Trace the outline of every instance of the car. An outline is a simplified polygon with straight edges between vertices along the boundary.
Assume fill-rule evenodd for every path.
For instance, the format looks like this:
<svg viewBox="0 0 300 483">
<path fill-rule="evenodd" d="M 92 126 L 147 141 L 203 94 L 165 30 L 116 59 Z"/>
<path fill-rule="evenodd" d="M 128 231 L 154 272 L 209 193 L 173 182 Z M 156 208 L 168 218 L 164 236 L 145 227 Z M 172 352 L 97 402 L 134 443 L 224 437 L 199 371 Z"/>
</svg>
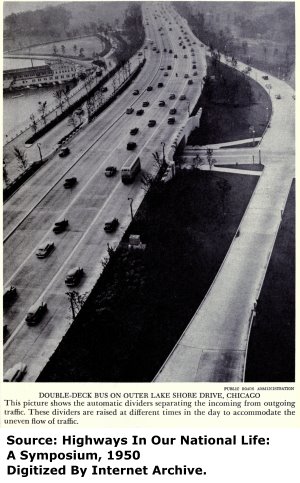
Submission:
<svg viewBox="0 0 300 483">
<path fill-rule="evenodd" d="M 148 127 L 154 127 L 156 124 L 156 120 L 149 120 L 148 125 Z"/>
<path fill-rule="evenodd" d="M 177 111 L 176 108 L 172 108 L 169 110 L 169 114 L 171 115 L 175 115 Z"/>
<path fill-rule="evenodd" d="M 131 107 L 126 109 L 126 114 L 132 114 L 134 111 L 135 110 Z"/>
<path fill-rule="evenodd" d="M 114 218 L 112 221 L 108 222 L 105 223 L 104 227 L 104 231 L 108 233 L 112 233 L 112 232 L 116 231 L 117 228 L 119 224 L 119 222 L 117 218 Z"/>
<path fill-rule="evenodd" d="M 4 382 L 19 382 L 23 378 L 25 373 L 27 369 L 27 365 L 21 362 L 17 362 L 12 368 L 8 369 L 4 375 Z"/>
<path fill-rule="evenodd" d="M 181 47 L 184 49 L 186 49 L 186 46 L 184 45 Z"/>
<path fill-rule="evenodd" d="M 268 75 L 264 75 L 263 74 L 262 79 L 267 80 L 269 79 Z"/>
<path fill-rule="evenodd" d="M 164 72 L 164 77 L 167 77 L 168 76 L 168 72 Z"/>
<path fill-rule="evenodd" d="M 32 306 L 31 307 L 28 312 L 25 319 L 28 325 L 32 326 L 38 324 L 43 317 L 47 310 L 47 304 L 42 301 L 38 301 Z"/>
<path fill-rule="evenodd" d="M 187 74 L 188 73 L 184 74 L 184 78 L 188 78 L 190 76 Z"/>
<path fill-rule="evenodd" d="M 138 56 L 142 56 L 144 54 L 141 52 L 142 51 L 138 52 Z"/>
<path fill-rule="evenodd" d="M 137 109 L 136 115 L 139 116 L 143 115 L 144 114 L 144 110 L 143 109 L 139 109 L 138 111 Z"/>
<path fill-rule="evenodd" d="M 68 220 L 64 219 L 54 223 L 53 230 L 53 231 L 56 235 L 57 234 L 61 233 L 65 231 L 68 225 Z"/>
<path fill-rule="evenodd" d="M 127 145 L 127 150 L 134 150 L 137 146 L 138 145 L 134 142 L 128 142 Z"/>
<path fill-rule="evenodd" d="M 139 129 L 140 128 L 136 127 L 130 130 L 130 135 L 136 135 L 138 133 Z"/>
<path fill-rule="evenodd" d="M 153 89 L 153 87 L 152 86 L 148 86 L 147 89 L 147 91 L 152 91 Z"/>
<path fill-rule="evenodd" d="M 196 55 L 193 53 L 191 53 L 191 56 L 194 57 Z"/>
<path fill-rule="evenodd" d="M 75 110 L 75 114 L 78 116 L 80 116 L 84 115 L 84 109 L 81 107 Z"/>
<path fill-rule="evenodd" d="M 17 296 L 17 292 L 16 287 L 12 286 L 5 288 L 3 294 L 3 306 L 6 307 L 7 307 L 13 303 Z"/>
<path fill-rule="evenodd" d="M 49 256 L 51 254 L 55 247 L 55 245 L 54 243 L 50 241 L 46 241 L 38 250 L 36 253 L 37 258 L 45 258 Z"/>
<path fill-rule="evenodd" d="M 197 71 L 194 71 L 193 74 L 193 76 L 197 76 L 198 75 Z"/>
<path fill-rule="evenodd" d="M 192 68 L 193 70 L 197 68 L 196 64 L 192 65 Z"/>
<path fill-rule="evenodd" d="M 185 53 L 184 57 L 186 60 L 188 58 L 186 54 Z"/>
<path fill-rule="evenodd" d="M 168 124 L 174 124 L 175 122 L 175 118 L 173 117 L 169 117 L 168 120 Z"/>
<path fill-rule="evenodd" d="M 192 85 L 193 84 L 193 80 L 191 79 L 188 80 L 188 85 Z"/>
<path fill-rule="evenodd" d="M 170 65 L 168 65 L 167 68 L 167 70 L 172 70 L 172 66 Z"/>
<path fill-rule="evenodd" d="M 173 50 L 171 49 L 169 49 L 169 53 L 172 54 L 173 52 Z"/>
<path fill-rule="evenodd" d="M 186 100 L 186 96 L 185 95 L 181 95 L 179 98 L 179 100 Z"/>
<path fill-rule="evenodd" d="M 59 152 L 59 157 L 64 157 L 68 155 L 69 153 L 70 155 L 70 151 L 69 147 L 62 147 Z"/>
<path fill-rule="evenodd" d="M 65 284 L 68 286 L 72 287 L 77 286 L 83 276 L 84 273 L 83 268 L 77 266 L 70 269 L 66 276 L 65 280 Z"/>
<path fill-rule="evenodd" d="M 144 101 L 142 104 L 143 107 L 148 107 L 149 106 L 149 102 L 148 101 Z"/>
<path fill-rule="evenodd" d="M 160 88 L 164 87 L 164 84 L 161 82 L 158 83 L 158 88 Z"/>
<path fill-rule="evenodd" d="M 277 99 L 281 99 L 282 98 L 280 94 L 276 94 L 275 97 Z"/>
<path fill-rule="evenodd" d="M 173 93 L 171 93 L 169 97 L 170 100 L 172 100 L 176 98 L 175 94 Z"/>
<path fill-rule="evenodd" d="M 176 54 L 174 54 L 174 58 L 178 58 L 178 55 Z"/>
<path fill-rule="evenodd" d="M 160 53 L 160 50 L 158 48 L 157 53 Z"/>
<path fill-rule="evenodd" d="M 99 90 L 103 93 L 108 91 L 108 87 L 106 86 L 103 87 Z"/>
<path fill-rule="evenodd" d="M 64 182 L 64 186 L 66 189 L 70 189 L 71 188 L 77 184 L 77 178 L 75 177 L 71 177 L 73 178 L 66 178 Z"/>
<path fill-rule="evenodd" d="M 117 168 L 114 166 L 110 166 L 106 167 L 105 171 L 105 175 L 106 177 L 110 177 L 114 176 L 117 172 Z"/>
<path fill-rule="evenodd" d="M 139 95 L 139 90 L 137 89 L 133 91 L 133 95 Z"/>
<path fill-rule="evenodd" d="M 166 68 L 163 66 L 161 66 L 160 69 L 162 71 Z"/>
<path fill-rule="evenodd" d="M 155 51 L 158 49 L 155 47 L 153 47 L 152 50 Z"/>
<path fill-rule="evenodd" d="M 191 48 L 191 52 L 194 52 L 194 48 Z"/>
<path fill-rule="evenodd" d="M 165 47 L 163 51 L 166 52 L 167 52 L 167 49 Z"/>
<path fill-rule="evenodd" d="M 162 107 L 165 106 L 165 102 L 166 101 L 162 100 L 160 101 L 159 101 L 158 105 L 160 106 L 158 107 Z"/>
</svg>

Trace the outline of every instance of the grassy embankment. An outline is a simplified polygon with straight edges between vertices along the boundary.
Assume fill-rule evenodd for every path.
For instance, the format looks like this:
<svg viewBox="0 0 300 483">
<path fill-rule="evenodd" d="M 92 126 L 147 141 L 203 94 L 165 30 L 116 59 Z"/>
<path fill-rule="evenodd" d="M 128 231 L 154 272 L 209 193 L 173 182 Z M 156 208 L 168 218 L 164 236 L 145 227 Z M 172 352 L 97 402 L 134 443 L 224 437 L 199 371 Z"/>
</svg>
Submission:
<svg viewBox="0 0 300 483">
<path fill-rule="evenodd" d="M 199 128 L 193 131 L 188 140 L 188 145 L 202 145 L 234 141 L 252 138 L 250 127 L 253 126 L 255 130 L 255 137 L 260 137 L 263 133 L 269 120 L 272 107 L 270 99 L 266 91 L 255 81 L 249 76 L 218 62 L 214 65 L 209 58 L 207 75 L 209 79 L 205 84 L 199 103 L 203 110 Z"/>
<path fill-rule="evenodd" d="M 257 306 L 257 314 L 252 328 L 249 345 L 246 372 L 246 382 L 295 382 L 295 183 L 293 183 L 290 192 L 282 222 L 271 257 L 269 265 Z"/>
<path fill-rule="evenodd" d="M 207 291 L 228 249 L 257 181 L 257 177 L 207 172 L 196 170 L 190 171 L 183 170 L 167 184 L 160 183 L 148 192 L 135 218 L 123 240 L 127 241 L 129 233 L 139 233 L 147 246 L 145 251 L 129 251 L 124 243 L 112 255 L 91 296 L 40 376 L 39 381 L 151 381 L 182 333 Z M 223 188 L 225 182 L 226 190 L 223 203 Z"/>
</svg>

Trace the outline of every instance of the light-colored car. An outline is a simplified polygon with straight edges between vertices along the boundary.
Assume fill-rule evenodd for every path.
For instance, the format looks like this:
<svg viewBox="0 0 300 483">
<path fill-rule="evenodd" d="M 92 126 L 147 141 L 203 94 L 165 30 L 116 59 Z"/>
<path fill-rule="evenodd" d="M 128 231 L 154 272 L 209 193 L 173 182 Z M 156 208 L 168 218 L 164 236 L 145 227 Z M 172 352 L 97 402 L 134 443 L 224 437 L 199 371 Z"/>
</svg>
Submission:
<svg viewBox="0 0 300 483">
<path fill-rule="evenodd" d="M 277 99 L 281 99 L 282 98 L 280 94 L 276 94 L 275 97 Z"/>
<path fill-rule="evenodd" d="M 54 242 L 48 241 L 46 241 L 38 250 L 36 253 L 37 258 L 45 258 L 50 255 L 50 252 L 51 254 L 55 247 L 55 246 Z"/>
<path fill-rule="evenodd" d="M 4 375 L 4 382 L 19 382 L 23 377 L 26 372 L 27 368 L 27 365 L 21 362 L 17 362 L 12 368 L 8 369 Z"/>
</svg>

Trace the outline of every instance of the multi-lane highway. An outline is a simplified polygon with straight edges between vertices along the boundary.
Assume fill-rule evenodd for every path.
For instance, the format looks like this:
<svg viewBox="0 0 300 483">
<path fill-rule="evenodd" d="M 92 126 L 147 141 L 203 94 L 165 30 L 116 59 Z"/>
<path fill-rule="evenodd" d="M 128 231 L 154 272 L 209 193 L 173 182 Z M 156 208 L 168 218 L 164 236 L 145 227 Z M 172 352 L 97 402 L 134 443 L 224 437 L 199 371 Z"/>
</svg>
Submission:
<svg viewBox="0 0 300 483">
<path fill-rule="evenodd" d="M 71 154 L 65 158 L 55 157 L 21 187 L 4 205 L 4 285 L 16 287 L 18 296 L 4 312 L 4 321 L 9 331 L 4 347 L 4 371 L 21 361 L 28 366 L 24 381 L 35 380 L 71 324 L 65 281 L 66 274 L 71 267 L 78 266 L 84 268 L 84 276 L 77 289 L 81 294 L 90 291 L 100 274 L 102 267 L 101 261 L 107 252 L 107 244 L 113 245 L 119 242 L 130 220 L 130 206 L 128 198 L 133 198 L 133 209 L 137 208 L 144 194 L 139 175 L 132 185 L 123 185 L 119 171 L 128 161 L 140 157 L 143 172 L 153 171 L 153 152 L 162 150 L 161 141 L 166 143 L 180 127 L 184 126 L 188 118 L 188 108 L 194 105 L 201 92 L 201 80 L 205 74 L 205 53 L 201 44 L 191 33 L 186 23 L 169 7 L 161 6 L 157 8 L 144 5 L 143 10 L 146 34 L 145 49 L 146 63 L 141 72 L 130 88 L 122 95 L 100 116 L 76 136 L 69 145 Z M 25 320 L 29 308 L 38 301 L 47 303 L 48 310 L 37 326 L 28 326 Z M 48 240 L 55 243 L 55 250 L 45 259 L 36 258 L 36 251 Z M 104 223 L 116 217 L 120 220 L 120 226 L 115 234 L 108 234 L 103 231 Z M 65 232 L 55 235 L 52 230 L 53 224 L 64 217 L 70 224 Z M 104 175 L 105 167 L 115 165 L 118 170 L 117 176 L 108 178 Z M 77 177 L 78 183 L 71 189 L 64 189 L 64 178 Z M 176 107 L 175 125 L 168 125 L 169 110 Z M 134 151 L 127 150 L 127 141 L 133 141 L 138 145 Z M 130 130 L 137 126 L 140 131 L 134 136 L 130 135 Z M 156 120 L 155 127 L 147 127 L 150 119 Z M 135 109 L 132 114 L 126 114 L 126 109 L 131 106 Z M 159 100 L 165 100 L 166 106 L 158 107 Z M 135 114 L 140 109 L 145 111 L 140 117 Z M 139 90 L 139 95 L 133 95 L 133 90 Z M 175 94 L 175 99 L 170 100 L 170 94 Z M 143 107 L 143 102 L 149 102 L 149 106 Z M 178 99 L 183 95 L 187 96 L 185 100 Z M 193 80 L 193 84 L 188 83 L 189 78 Z"/>
</svg>

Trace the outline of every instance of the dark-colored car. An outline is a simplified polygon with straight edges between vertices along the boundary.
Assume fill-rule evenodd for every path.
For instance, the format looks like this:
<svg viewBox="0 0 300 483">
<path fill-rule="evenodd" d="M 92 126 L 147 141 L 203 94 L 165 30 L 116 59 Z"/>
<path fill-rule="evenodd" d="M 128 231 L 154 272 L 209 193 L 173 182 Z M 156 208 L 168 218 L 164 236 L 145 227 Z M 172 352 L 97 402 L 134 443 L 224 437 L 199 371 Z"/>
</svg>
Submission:
<svg viewBox="0 0 300 483">
<path fill-rule="evenodd" d="M 188 85 L 192 85 L 193 84 L 193 80 L 191 79 L 188 80 Z"/>
<path fill-rule="evenodd" d="M 179 98 L 179 100 L 186 100 L 186 96 L 185 95 L 181 95 Z"/>
<path fill-rule="evenodd" d="M 147 91 L 152 91 L 153 89 L 153 87 L 152 86 L 148 86 L 147 89 Z"/>
<path fill-rule="evenodd" d="M 117 168 L 114 166 L 108 166 L 105 170 L 105 176 L 110 177 L 114 176 L 117 172 Z"/>
<path fill-rule="evenodd" d="M 173 117 L 169 117 L 168 120 L 168 124 L 174 124 L 175 122 L 175 118 Z"/>
<path fill-rule="evenodd" d="M 139 128 L 136 127 L 130 130 L 130 135 L 136 135 L 138 133 L 139 129 Z"/>
<path fill-rule="evenodd" d="M 172 68 L 171 64 L 170 66 L 169 64 L 167 67 L 167 70 L 171 70 Z"/>
<path fill-rule="evenodd" d="M 72 287 L 77 285 L 80 281 L 83 276 L 84 273 L 83 268 L 79 267 L 75 267 L 71 269 L 70 270 L 67 274 L 65 280 L 65 284 L 68 286 Z"/>
<path fill-rule="evenodd" d="M 62 147 L 59 152 L 59 157 L 66 157 L 69 153 L 70 155 L 70 151 L 69 147 Z"/>
<path fill-rule="evenodd" d="M 47 310 L 47 304 L 41 301 L 39 301 L 30 308 L 27 314 L 25 319 L 28 325 L 36 325 L 42 318 L 46 312 Z"/>
<path fill-rule="evenodd" d="M 52 242 L 46 241 L 48 242 L 44 242 L 44 244 L 40 247 L 36 253 L 37 258 L 45 258 L 49 256 L 51 254 L 55 247 L 55 244 Z"/>
<path fill-rule="evenodd" d="M 4 288 L 3 299 L 3 306 L 6 307 L 10 306 L 13 303 L 17 296 L 17 292 L 16 287 L 12 286 L 9 287 L 5 289 Z"/>
<path fill-rule="evenodd" d="M 148 127 L 154 127 L 156 124 L 156 120 L 149 120 L 148 125 Z"/>
<path fill-rule="evenodd" d="M 135 110 L 131 107 L 130 107 L 126 109 L 126 114 L 132 114 L 134 111 Z"/>
<path fill-rule="evenodd" d="M 197 71 L 194 71 L 193 74 L 193 76 L 197 76 L 198 75 Z"/>
<path fill-rule="evenodd" d="M 171 115 L 175 115 L 177 111 L 176 108 L 172 108 L 169 110 L 169 114 Z"/>
<path fill-rule="evenodd" d="M 138 145 L 134 142 L 131 142 L 131 141 L 127 143 L 127 150 L 134 150 L 137 146 Z"/>
<path fill-rule="evenodd" d="M 138 111 L 137 109 L 136 115 L 139 116 L 143 115 L 144 114 L 144 110 L 143 109 L 139 109 Z"/>
<path fill-rule="evenodd" d="M 143 107 L 148 107 L 149 106 L 149 102 L 148 101 L 144 101 L 142 104 Z"/>
<path fill-rule="evenodd" d="M 112 233 L 112 232 L 116 231 L 117 228 L 119 224 L 119 222 L 117 218 L 114 218 L 112 221 L 108 222 L 105 223 L 104 227 L 104 231 L 108 233 Z"/>
<path fill-rule="evenodd" d="M 137 89 L 133 91 L 133 95 L 139 95 L 139 90 Z"/>
<path fill-rule="evenodd" d="M 174 58 L 178 58 L 178 55 L 176 54 L 174 54 Z"/>
<path fill-rule="evenodd" d="M 173 93 L 171 93 L 169 97 L 170 100 L 172 100 L 176 98 L 175 94 Z"/>
<path fill-rule="evenodd" d="M 69 178 L 65 179 L 64 183 L 64 187 L 67 189 L 71 188 L 77 184 L 77 178 L 75 177 L 71 177 L 73 178 Z"/>
<path fill-rule="evenodd" d="M 62 220 L 54 223 L 53 231 L 55 234 L 59 234 L 65 231 L 68 225 L 68 220 L 64 219 Z"/>
<path fill-rule="evenodd" d="M 161 82 L 158 83 L 158 88 L 160 88 L 164 87 L 164 84 Z"/>
<path fill-rule="evenodd" d="M 164 77 L 167 77 L 168 76 L 168 72 L 164 72 Z"/>
<path fill-rule="evenodd" d="M 184 78 L 188 78 L 189 76 L 186 72 L 184 75 Z"/>
<path fill-rule="evenodd" d="M 169 49 L 169 53 L 172 54 L 173 52 L 173 50 L 171 49 Z"/>
<path fill-rule="evenodd" d="M 13 368 L 8 369 L 4 375 L 4 382 L 19 382 L 23 377 L 26 372 L 27 368 L 26 364 L 22 363 L 23 362 L 19 362 L 12 367 Z"/>
<path fill-rule="evenodd" d="M 193 67 L 192 68 L 193 70 L 197 68 L 197 65 L 195 64 L 191 66 Z"/>
<path fill-rule="evenodd" d="M 106 86 L 105 86 L 101 88 L 101 92 L 107 92 L 108 91 L 108 87 Z"/>
<path fill-rule="evenodd" d="M 159 101 L 159 105 L 158 103 L 159 107 L 161 107 L 165 106 L 165 102 L 166 101 L 163 100 Z"/>
<path fill-rule="evenodd" d="M 267 80 L 269 79 L 268 75 L 264 75 L 263 77 L 262 75 L 262 79 Z"/>
</svg>

